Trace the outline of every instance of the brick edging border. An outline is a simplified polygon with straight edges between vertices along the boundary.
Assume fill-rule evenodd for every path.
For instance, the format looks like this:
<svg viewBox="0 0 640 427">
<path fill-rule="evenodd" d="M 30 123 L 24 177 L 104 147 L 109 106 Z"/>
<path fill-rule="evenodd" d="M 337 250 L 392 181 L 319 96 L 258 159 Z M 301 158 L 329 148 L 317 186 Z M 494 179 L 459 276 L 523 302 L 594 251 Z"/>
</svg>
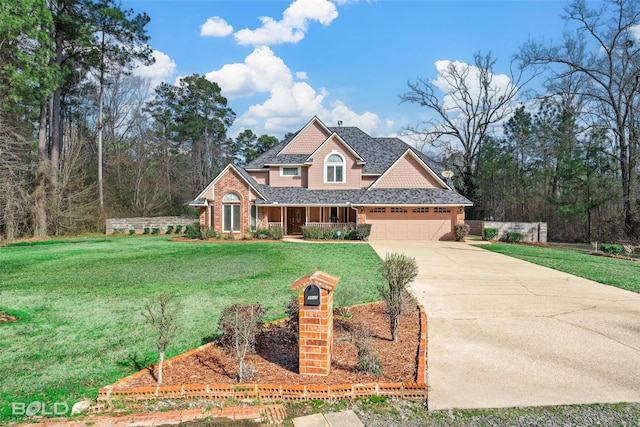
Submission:
<svg viewBox="0 0 640 427">
<path fill-rule="evenodd" d="M 264 402 L 279 401 L 331 400 L 343 398 L 354 398 L 374 395 L 381 396 L 394 396 L 406 399 L 427 399 L 427 318 L 423 305 L 418 305 L 419 313 L 420 333 L 417 360 L 416 382 L 379 382 L 359 384 L 319 385 L 263 384 L 191 384 L 176 386 L 137 387 L 125 389 L 114 389 L 121 384 L 147 374 L 155 365 L 123 378 L 112 384 L 101 388 L 98 393 L 98 402 L 108 402 L 112 399 L 129 400 L 140 400 L 162 398 L 188 398 L 231 399 L 242 401 L 252 401 L 259 399 Z M 202 350 L 213 343 L 208 343 L 167 360 L 165 364 L 182 359 Z"/>
</svg>

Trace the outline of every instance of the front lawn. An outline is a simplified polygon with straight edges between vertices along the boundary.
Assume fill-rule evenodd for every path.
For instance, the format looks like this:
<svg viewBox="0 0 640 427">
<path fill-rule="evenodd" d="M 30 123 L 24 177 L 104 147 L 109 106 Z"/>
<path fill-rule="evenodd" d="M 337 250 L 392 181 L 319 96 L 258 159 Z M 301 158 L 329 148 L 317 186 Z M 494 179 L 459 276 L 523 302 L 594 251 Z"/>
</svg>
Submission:
<svg viewBox="0 0 640 427">
<path fill-rule="evenodd" d="M 601 283 L 610 285 L 638 293 L 640 293 L 640 282 L 638 278 L 640 271 L 640 262 L 592 255 L 586 253 L 568 249 L 559 249 L 521 244 L 510 244 L 496 243 L 481 246 L 485 249 L 521 259 L 529 262 L 565 272 Z"/>
<path fill-rule="evenodd" d="M 298 277 L 311 273 L 315 267 L 341 278 L 334 298 L 334 302 L 353 303 L 377 300 L 378 268 L 381 261 L 369 245 L 336 243 L 317 244 L 278 242 L 169 242 L 166 236 L 111 236 L 105 237 L 39 242 L 0 248 L 0 311 L 16 315 L 19 322 L 0 324 L 0 420 L 11 419 L 12 401 L 27 404 L 35 401 L 51 403 L 67 402 L 69 406 L 83 397 L 95 397 L 99 388 L 155 362 L 157 357 L 152 335 L 141 314 L 144 305 L 158 293 L 167 292 L 175 296 L 183 307 L 179 336 L 166 355 L 170 357 L 201 345 L 217 333 L 217 322 L 223 308 L 233 303 L 260 303 L 269 309 L 268 320 L 284 317 L 284 307 L 293 295 L 289 287 Z"/>
</svg>

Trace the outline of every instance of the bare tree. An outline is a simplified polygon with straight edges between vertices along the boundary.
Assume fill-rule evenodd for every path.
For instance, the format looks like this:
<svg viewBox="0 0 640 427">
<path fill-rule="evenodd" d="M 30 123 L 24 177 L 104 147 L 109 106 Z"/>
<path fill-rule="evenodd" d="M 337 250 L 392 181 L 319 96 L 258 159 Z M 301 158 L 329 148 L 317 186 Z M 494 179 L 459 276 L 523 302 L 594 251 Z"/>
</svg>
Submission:
<svg viewBox="0 0 640 427">
<path fill-rule="evenodd" d="M 443 61 L 435 64 L 442 67 L 436 80 L 420 78 L 415 82 L 408 82 L 409 91 L 399 96 L 402 102 L 411 102 L 427 108 L 435 117 L 407 131 L 424 139 L 426 143 L 445 150 L 452 154 L 459 152 L 461 163 L 457 166 L 462 177 L 463 188 L 462 192 L 468 197 L 473 195 L 473 178 L 475 174 L 476 160 L 483 142 L 492 126 L 500 122 L 512 112 L 512 105 L 524 83 L 521 70 L 517 75 L 512 72 L 510 76 L 496 75 L 493 70 L 496 61 L 490 53 L 483 55 L 476 52 L 473 65 L 450 61 Z"/>
<path fill-rule="evenodd" d="M 178 328 L 177 323 L 180 309 L 176 301 L 171 295 L 163 293 L 159 295 L 152 301 L 146 304 L 142 314 L 148 324 L 152 326 L 157 334 L 156 339 L 156 346 L 159 353 L 159 357 L 157 378 L 158 384 L 162 384 L 162 369 L 166 350 L 175 336 Z"/>
<path fill-rule="evenodd" d="M 408 289 L 408 284 L 414 280 L 418 273 L 418 267 L 415 259 L 404 254 L 390 253 L 386 256 L 380 269 L 380 273 L 383 279 L 387 282 L 387 286 L 379 285 L 378 290 L 386 305 L 386 310 L 389 317 L 391 334 L 394 342 L 398 340 L 397 334 L 399 319 L 406 302 L 411 299 Z"/>
<path fill-rule="evenodd" d="M 634 221 L 634 207 L 633 192 L 638 144 L 638 126 L 635 108 L 639 93 L 640 59 L 640 45 L 634 33 L 640 24 L 640 4 L 634 0 L 608 0 L 594 9 L 588 8 L 585 0 L 575 0 L 566 9 L 565 19 L 569 27 L 561 43 L 554 45 L 548 45 L 542 42 L 530 41 L 521 48 L 520 57 L 524 65 L 545 69 L 550 72 L 549 81 L 571 76 L 585 83 L 575 89 L 584 102 L 583 115 L 591 117 L 592 126 L 606 128 L 615 142 L 616 148 L 611 154 L 619 162 L 624 218 L 624 229 L 628 236 L 638 236 L 639 226 Z"/>
</svg>

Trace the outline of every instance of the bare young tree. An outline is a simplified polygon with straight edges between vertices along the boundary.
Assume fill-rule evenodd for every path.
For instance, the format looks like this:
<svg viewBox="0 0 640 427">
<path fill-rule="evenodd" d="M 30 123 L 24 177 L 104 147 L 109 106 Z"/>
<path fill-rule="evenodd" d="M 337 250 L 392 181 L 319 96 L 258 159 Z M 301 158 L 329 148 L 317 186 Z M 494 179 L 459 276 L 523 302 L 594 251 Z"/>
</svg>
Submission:
<svg viewBox="0 0 640 427">
<path fill-rule="evenodd" d="M 399 96 L 401 101 L 415 103 L 430 110 L 435 117 L 407 131 L 424 139 L 427 144 L 447 151 L 451 154 L 460 154 L 460 165 L 455 165 L 461 174 L 463 186 L 462 192 L 468 197 L 473 195 L 473 178 L 475 174 L 476 160 L 483 142 L 492 126 L 498 124 L 513 111 L 512 107 L 521 87 L 524 83 L 522 73 L 507 75 L 496 75 L 493 70 L 496 61 L 490 53 L 483 55 L 476 52 L 473 65 L 451 61 L 440 61 L 436 63 L 439 73 L 437 79 L 420 78 L 415 82 L 408 82 L 409 91 Z"/>
<path fill-rule="evenodd" d="M 163 377 L 162 371 L 165 354 L 168 347 L 174 338 L 178 328 L 178 319 L 180 308 L 174 297 L 166 293 L 162 293 L 145 305 L 142 315 L 147 323 L 153 327 L 156 333 L 156 345 L 159 355 L 157 378 L 158 384 L 162 384 Z"/>
<path fill-rule="evenodd" d="M 552 81 L 569 76 L 584 83 L 573 93 L 584 101 L 582 117 L 591 117 L 592 126 L 606 129 L 617 147 L 610 153 L 619 163 L 622 191 L 622 204 L 624 219 L 624 230 L 628 236 L 638 236 L 640 226 L 634 220 L 634 207 L 633 192 L 639 143 L 637 109 L 640 69 L 640 44 L 635 33 L 640 24 L 640 4 L 634 0 L 607 0 L 592 10 L 584 0 L 575 0 L 566 9 L 565 19 L 568 26 L 566 34 L 560 43 L 552 45 L 537 41 L 529 41 L 522 47 L 519 55 L 524 65 L 544 69 L 549 72 L 548 79 Z"/>
<path fill-rule="evenodd" d="M 380 270 L 381 277 L 386 281 L 387 286 L 379 285 L 378 290 L 380 295 L 386 303 L 386 310 L 390 323 L 390 329 L 393 341 L 397 343 L 398 337 L 397 333 L 398 329 L 399 319 L 406 302 L 412 298 L 408 290 L 408 285 L 414 280 L 418 273 L 418 267 L 415 259 L 404 254 L 394 253 L 390 253 L 386 255 Z"/>
</svg>

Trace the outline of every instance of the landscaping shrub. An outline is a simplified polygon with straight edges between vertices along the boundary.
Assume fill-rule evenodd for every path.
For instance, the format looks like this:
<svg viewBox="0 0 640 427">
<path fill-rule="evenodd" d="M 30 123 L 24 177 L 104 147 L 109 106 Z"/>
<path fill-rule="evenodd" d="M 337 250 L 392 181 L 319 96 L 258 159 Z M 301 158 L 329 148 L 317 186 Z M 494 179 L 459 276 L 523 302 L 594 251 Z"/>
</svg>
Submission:
<svg viewBox="0 0 640 427">
<path fill-rule="evenodd" d="M 387 282 L 387 286 L 382 285 L 378 285 L 378 290 L 380 295 L 386 304 L 386 311 L 389 317 L 390 330 L 395 343 L 398 338 L 397 333 L 399 318 L 406 303 L 411 299 L 408 289 L 408 284 L 414 280 L 418 273 L 418 267 L 415 259 L 404 254 L 392 253 L 388 253 L 386 256 L 380 269 L 380 273 L 383 279 Z"/>
<path fill-rule="evenodd" d="M 135 233 L 135 229 L 132 229 L 128 230 L 129 235 L 134 235 Z"/>
<path fill-rule="evenodd" d="M 155 235 L 160 233 L 160 229 L 158 228 L 152 228 L 152 233 L 150 233 Z"/>
<path fill-rule="evenodd" d="M 149 227 L 145 227 L 143 230 L 143 234 L 147 235 L 150 234 L 150 229 Z"/>
<path fill-rule="evenodd" d="M 193 224 L 187 225 L 185 230 L 186 232 L 186 237 L 189 239 L 196 239 L 200 238 L 201 235 L 200 230 L 200 225 L 199 223 L 195 223 Z"/>
<path fill-rule="evenodd" d="M 272 239 L 277 240 L 282 240 L 284 233 L 283 228 L 280 226 L 271 226 L 269 229 L 270 235 Z"/>
<path fill-rule="evenodd" d="M 319 227 L 307 226 L 302 226 L 301 229 L 303 234 L 303 238 L 309 240 L 317 240 L 321 238 L 322 231 Z"/>
<path fill-rule="evenodd" d="M 271 234 L 268 229 L 261 228 L 256 230 L 252 233 L 252 237 L 256 239 L 269 239 L 271 238 Z"/>
<path fill-rule="evenodd" d="M 122 234 L 124 233 L 124 229 L 122 228 L 114 228 L 113 230 L 113 234 Z"/>
<path fill-rule="evenodd" d="M 358 224 L 356 227 L 356 239 L 365 241 L 369 238 L 371 231 L 372 224 Z"/>
<path fill-rule="evenodd" d="M 610 255 L 621 255 L 624 249 L 623 246 L 618 244 L 614 244 L 602 243 L 601 245 L 601 249 L 603 253 Z"/>
<path fill-rule="evenodd" d="M 381 375 L 382 373 L 382 366 L 379 357 L 372 344 L 370 332 L 363 322 L 358 322 L 353 329 L 351 334 L 352 340 L 357 349 L 357 353 L 358 361 L 355 367 L 356 371 L 370 374 Z"/>
<path fill-rule="evenodd" d="M 296 337 L 296 341 L 298 340 L 299 326 L 299 307 L 298 294 L 292 297 L 285 308 L 285 315 L 287 316 L 286 325 L 288 330 Z"/>
<path fill-rule="evenodd" d="M 225 308 L 222 313 L 219 323 L 219 328 L 223 334 L 220 344 L 234 351 L 238 365 L 238 381 L 242 382 L 246 376 L 246 370 L 245 359 L 246 355 L 255 351 L 255 345 L 257 336 L 261 331 L 264 325 L 264 317 L 267 311 L 259 303 L 248 305 L 234 304 Z"/>
<path fill-rule="evenodd" d="M 350 312 L 350 306 L 363 299 L 361 293 L 356 288 L 348 287 L 340 287 L 334 294 L 334 314 L 342 316 L 349 316 Z"/>
<path fill-rule="evenodd" d="M 169 225 L 168 227 L 167 225 L 167 229 L 166 234 L 172 234 L 174 227 L 173 225 Z"/>
<path fill-rule="evenodd" d="M 183 226 L 184 225 L 177 225 L 176 228 L 175 233 L 178 234 L 182 232 Z"/>
<path fill-rule="evenodd" d="M 213 229 L 208 227 L 204 227 L 202 226 L 200 227 L 199 228 L 199 235 L 200 233 L 199 239 L 205 240 L 206 239 L 218 238 L 219 236 L 217 232 Z"/>
<path fill-rule="evenodd" d="M 467 224 L 456 224 L 454 226 L 455 240 L 458 241 L 463 241 L 467 235 L 468 235 L 470 230 L 470 226 Z"/>
<path fill-rule="evenodd" d="M 496 228 L 484 228 L 483 231 L 483 240 L 489 241 L 494 240 L 495 240 L 498 235 L 498 229 Z"/>
<path fill-rule="evenodd" d="M 515 232 L 507 232 L 506 235 L 506 241 L 512 243 L 516 243 L 521 241 L 523 236 L 522 235 L 521 233 Z"/>
</svg>

